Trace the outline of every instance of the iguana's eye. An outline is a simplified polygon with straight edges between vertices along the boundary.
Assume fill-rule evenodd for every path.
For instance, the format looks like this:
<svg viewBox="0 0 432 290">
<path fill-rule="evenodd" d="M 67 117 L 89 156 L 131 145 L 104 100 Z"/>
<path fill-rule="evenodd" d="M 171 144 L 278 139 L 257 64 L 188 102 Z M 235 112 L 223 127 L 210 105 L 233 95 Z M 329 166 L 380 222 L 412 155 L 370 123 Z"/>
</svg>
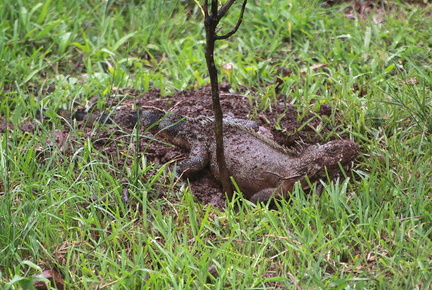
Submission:
<svg viewBox="0 0 432 290">
<path fill-rule="evenodd" d="M 328 147 L 328 152 L 331 153 L 336 153 L 337 152 L 337 148 L 335 147 L 330 147 L 329 149 Z"/>
</svg>

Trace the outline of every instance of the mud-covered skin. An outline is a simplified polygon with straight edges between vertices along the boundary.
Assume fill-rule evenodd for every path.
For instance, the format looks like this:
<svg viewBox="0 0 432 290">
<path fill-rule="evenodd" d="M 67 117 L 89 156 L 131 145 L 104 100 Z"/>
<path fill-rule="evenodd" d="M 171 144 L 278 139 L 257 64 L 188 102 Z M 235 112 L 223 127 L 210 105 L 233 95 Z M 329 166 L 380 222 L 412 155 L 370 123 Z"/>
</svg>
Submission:
<svg viewBox="0 0 432 290">
<path fill-rule="evenodd" d="M 326 177 L 326 169 L 330 176 L 339 171 L 339 163 L 346 166 L 350 164 L 357 154 L 359 149 L 356 143 L 346 140 L 332 141 L 320 146 L 316 145 L 309 146 L 301 152 L 292 152 L 255 132 L 258 128 L 258 124 L 252 121 L 236 119 L 224 119 L 224 145 L 227 168 L 245 197 L 255 203 L 260 201 L 267 202 L 272 196 L 282 197 L 293 190 L 294 184 L 299 181 L 303 189 L 308 189 L 310 184 Z M 162 119 L 154 128 L 169 142 L 182 148 L 189 150 L 189 156 L 178 165 L 178 172 L 187 177 L 191 177 L 208 165 L 215 177 L 219 180 L 219 171 L 216 158 L 216 152 L 213 129 L 213 120 L 207 117 L 193 118 L 183 118 L 173 113 L 166 114 L 157 110 L 141 111 L 140 118 L 142 127 L 147 127 Z"/>
<path fill-rule="evenodd" d="M 312 145 L 299 152 L 292 152 L 255 132 L 258 128 L 258 124 L 252 121 L 229 118 L 224 120 L 224 145 L 227 168 L 245 197 L 255 203 L 268 201 L 271 197 L 284 197 L 288 193 L 292 191 L 295 183 L 300 182 L 303 189 L 308 189 L 310 184 L 326 177 L 326 170 L 330 177 L 340 171 L 339 163 L 343 166 L 348 166 L 356 156 L 359 149 L 357 144 L 348 140 L 331 141 L 323 145 Z M 219 171 L 216 158 L 216 152 L 212 119 L 207 117 L 185 118 L 172 113 L 166 113 L 160 110 L 153 109 L 142 111 L 131 116 L 130 124 L 140 120 L 140 125 L 144 128 L 151 128 L 152 132 L 156 133 L 172 144 L 189 151 L 189 156 L 178 164 L 178 173 L 186 177 L 191 177 L 209 165 L 214 176 L 219 180 Z M 117 123 L 115 114 L 109 121 Z"/>
</svg>

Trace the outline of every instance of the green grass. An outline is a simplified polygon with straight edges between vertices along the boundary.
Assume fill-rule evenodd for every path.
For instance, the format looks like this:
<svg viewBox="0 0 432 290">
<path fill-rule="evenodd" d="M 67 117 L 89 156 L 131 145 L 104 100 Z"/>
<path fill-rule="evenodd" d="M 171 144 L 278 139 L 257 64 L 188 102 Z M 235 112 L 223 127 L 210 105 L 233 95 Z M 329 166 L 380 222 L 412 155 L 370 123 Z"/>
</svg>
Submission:
<svg viewBox="0 0 432 290">
<path fill-rule="evenodd" d="M 376 288 L 429 289 L 432 272 L 432 203 L 431 198 L 432 122 L 431 73 L 432 39 L 430 32 L 432 7 L 395 1 L 390 2 L 380 24 L 375 24 L 372 13 L 364 20 L 345 19 L 339 7 L 322 8 L 319 1 L 249 1 L 241 30 L 228 40 L 219 42 L 216 57 L 218 65 L 232 63 L 237 69 L 220 71 L 221 77 L 230 82 L 234 90 L 251 86 L 257 93 L 247 93 L 258 110 L 271 110 L 276 101 L 272 76 L 280 65 L 292 69 L 294 73 L 284 78 L 282 90 L 303 115 L 309 109 L 312 98 L 316 104 L 331 103 L 339 113 L 329 118 L 328 123 L 344 129 L 362 148 L 362 159 L 355 169 L 359 178 L 353 182 L 330 182 L 321 197 L 305 196 L 299 187 L 293 193 L 293 202 L 281 202 L 276 212 L 238 199 L 222 211 L 195 202 L 186 183 L 178 191 L 173 185 L 176 178 L 165 167 L 151 164 L 133 153 L 134 138 L 118 145 L 129 149 L 130 166 L 118 166 L 95 149 L 89 140 L 83 140 L 73 128 L 68 153 L 52 145 L 55 129 L 63 128 L 60 122 L 39 121 L 34 133 L 25 133 L 19 129 L 24 123 L 33 122 L 42 108 L 50 112 L 83 104 L 94 96 L 99 96 L 97 106 L 103 108 L 114 87 L 159 88 L 164 94 L 209 83 L 203 53 L 204 32 L 200 13 L 193 1 L 85 1 L 18 1 L 4 0 L 0 6 L 0 119 L 7 119 L 14 127 L 0 134 L 0 287 L 14 289 L 27 288 L 41 269 L 57 269 L 71 288 L 224 288 L 307 288 L 364 289 Z M 223 31 L 227 30 L 236 22 L 236 11 L 223 20 Z M 300 69 L 327 62 L 327 67 L 301 74 Z M 130 206 L 122 202 L 122 192 L 126 187 L 134 203 Z M 212 265 L 217 269 L 219 278 L 209 277 L 207 269 Z M 158 198 L 162 186 L 168 198 Z M 151 171 L 150 180 L 141 177 Z"/>
</svg>

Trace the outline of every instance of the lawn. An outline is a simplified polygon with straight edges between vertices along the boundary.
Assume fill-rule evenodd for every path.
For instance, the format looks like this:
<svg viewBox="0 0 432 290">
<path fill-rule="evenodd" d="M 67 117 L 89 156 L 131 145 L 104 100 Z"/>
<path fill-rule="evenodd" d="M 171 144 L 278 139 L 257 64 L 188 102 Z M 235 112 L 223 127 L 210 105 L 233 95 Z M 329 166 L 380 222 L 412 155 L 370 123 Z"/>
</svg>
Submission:
<svg viewBox="0 0 432 290">
<path fill-rule="evenodd" d="M 123 288 L 128 289 L 239 289 L 262 288 L 312 289 L 321 288 L 348 289 L 430 289 L 432 273 L 432 94 L 432 16 L 432 6 L 425 1 L 355 1 L 249 0 L 241 28 L 233 37 L 218 42 L 215 55 L 221 82 L 230 83 L 229 92 L 243 94 L 254 108 L 252 119 L 274 110 L 283 94 L 286 102 L 294 106 L 300 119 L 322 104 L 331 104 L 333 112 L 315 132 L 324 142 L 331 138 L 351 139 L 362 148 L 349 179 L 325 182 L 323 195 L 307 195 L 299 185 L 293 190 L 291 200 L 278 202 L 276 210 L 248 202 L 239 195 L 221 208 L 198 202 L 186 180 L 177 180 L 171 163 L 148 160 L 146 151 L 134 152 L 134 140 L 145 137 L 138 129 L 123 133 L 133 141 L 118 143 L 129 150 L 114 152 L 120 160 L 127 152 L 128 163 L 115 163 L 74 123 L 66 123 L 57 113 L 61 109 L 90 108 L 101 111 L 108 108 L 113 96 L 127 102 L 129 95 L 118 91 L 138 90 L 142 94 L 156 89 L 164 99 L 184 90 L 198 90 L 210 83 L 204 57 L 205 33 L 200 10 L 195 2 L 182 0 L 110 1 L 83 0 L 65 1 L 3 0 L 0 7 L 0 289 L 31 289 L 41 272 L 51 270 L 59 274 L 69 289 Z M 237 2 L 223 22 L 221 33 L 228 31 L 236 23 L 241 1 Z M 73 135 L 67 150 L 56 145 L 59 131 Z M 125 184 L 131 202 L 125 203 Z M 97 126 L 91 130 L 106 130 Z"/>
</svg>

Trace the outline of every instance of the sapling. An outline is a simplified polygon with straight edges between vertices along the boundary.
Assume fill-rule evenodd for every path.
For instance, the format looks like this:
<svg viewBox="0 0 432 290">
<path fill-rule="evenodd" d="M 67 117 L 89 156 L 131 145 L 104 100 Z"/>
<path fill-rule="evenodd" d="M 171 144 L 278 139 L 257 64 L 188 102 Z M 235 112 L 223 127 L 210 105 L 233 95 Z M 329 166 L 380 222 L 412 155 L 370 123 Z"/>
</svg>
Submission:
<svg viewBox="0 0 432 290">
<path fill-rule="evenodd" d="M 236 33 L 242 21 L 244 12 L 248 0 L 244 0 L 242 5 L 240 14 L 237 23 L 233 29 L 224 35 L 218 35 L 218 25 L 221 20 L 226 14 L 233 4 L 234 4 L 235 0 L 229 0 L 219 8 L 219 0 L 212 0 L 210 9 L 209 11 L 208 0 L 204 0 L 204 5 L 200 6 L 204 15 L 204 23 L 206 34 L 206 39 L 205 56 L 210 78 L 211 88 L 212 103 L 214 115 L 214 126 L 216 145 L 216 154 L 220 175 L 220 180 L 222 184 L 223 190 L 231 201 L 234 192 L 231 185 L 230 179 L 226 165 L 223 142 L 223 124 L 222 126 L 223 113 L 221 108 L 219 95 L 218 72 L 215 64 L 214 57 L 215 42 L 222 39 L 226 39 Z M 198 0 L 195 0 L 199 5 Z"/>
</svg>

